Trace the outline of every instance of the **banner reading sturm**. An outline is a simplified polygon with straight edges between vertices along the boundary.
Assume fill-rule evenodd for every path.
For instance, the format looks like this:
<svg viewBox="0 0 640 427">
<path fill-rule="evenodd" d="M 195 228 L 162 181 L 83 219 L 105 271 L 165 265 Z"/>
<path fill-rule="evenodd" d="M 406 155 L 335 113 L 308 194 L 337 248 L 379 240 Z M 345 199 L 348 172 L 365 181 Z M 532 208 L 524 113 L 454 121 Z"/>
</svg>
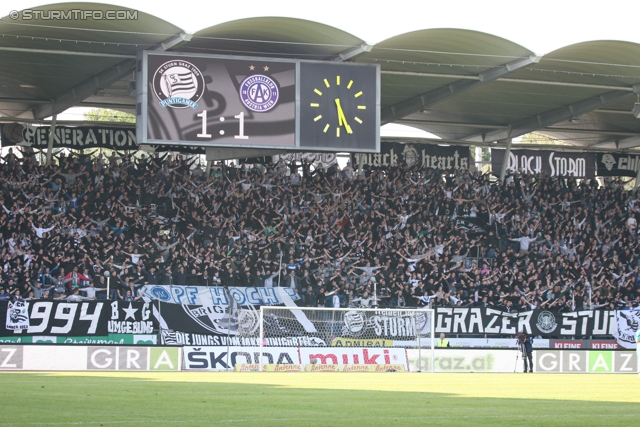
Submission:
<svg viewBox="0 0 640 427">
<path fill-rule="evenodd" d="M 510 152 L 507 166 L 507 170 L 521 170 L 527 174 L 537 174 L 543 172 L 550 176 L 558 176 L 580 178 L 593 178 L 595 175 L 596 153 L 564 152 L 545 150 L 515 149 Z M 504 159 L 505 150 L 491 148 L 491 162 L 494 173 L 501 170 Z"/>
</svg>

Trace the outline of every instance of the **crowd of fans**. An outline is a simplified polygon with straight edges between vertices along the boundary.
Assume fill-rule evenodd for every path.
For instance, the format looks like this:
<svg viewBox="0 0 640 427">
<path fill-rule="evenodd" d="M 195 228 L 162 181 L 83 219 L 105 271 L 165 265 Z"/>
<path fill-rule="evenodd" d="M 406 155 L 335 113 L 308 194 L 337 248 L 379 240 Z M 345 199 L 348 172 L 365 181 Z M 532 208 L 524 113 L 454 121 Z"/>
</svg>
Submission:
<svg viewBox="0 0 640 427">
<path fill-rule="evenodd" d="M 1 206 L 0 213 L 0 246 L 2 253 L 0 299 L 64 299 L 74 301 L 96 298 L 138 300 L 142 284 L 161 284 L 204 286 L 284 286 L 297 289 L 301 304 L 312 306 L 459 306 L 490 307 L 506 311 L 523 311 L 539 308 L 560 311 L 633 308 L 640 304 L 638 225 L 640 202 L 618 179 L 599 187 L 598 181 L 512 173 L 502 182 L 469 170 L 440 170 L 407 165 L 357 168 L 299 162 L 216 167 L 208 177 L 195 158 L 174 154 L 100 154 L 96 151 L 56 155 L 50 164 L 41 164 L 33 153 L 7 154 L 0 165 Z M 108 293 L 105 270 L 110 277 Z"/>
</svg>

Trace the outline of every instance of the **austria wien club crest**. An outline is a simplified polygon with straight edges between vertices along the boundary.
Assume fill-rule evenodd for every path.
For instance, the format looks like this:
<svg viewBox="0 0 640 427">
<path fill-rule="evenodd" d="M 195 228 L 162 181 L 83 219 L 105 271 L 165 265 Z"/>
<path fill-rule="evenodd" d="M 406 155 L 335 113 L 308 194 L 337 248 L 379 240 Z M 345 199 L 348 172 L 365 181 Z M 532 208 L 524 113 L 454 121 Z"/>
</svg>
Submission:
<svg viewBox="0 0 640 427">
<path fill-rule="evenodd" d="M 255 74 L 247 77 L 241 83 L 239 92 L 240 98 L 245 107 L 254 112 L 265 112 L 270 110 L 277 105 L 279 97 L 279 89 L 275 81 L 269 77 L 264 75 Z"/>
<path fill-rule="evenodd" d="M 153 78 L 153 87 L 156 97 L 160 100 L 159 104 L 161 107 L 180 108 L 185 108 L 189 107 L 195 109 L 198 107 L 198 102 L 204 93 L 205 87 L 204 79 L 202 74 L 198 68 L 189 62 L 180 60 L 172 60 L 161 65 L 156 71 Z"/>
</svg>

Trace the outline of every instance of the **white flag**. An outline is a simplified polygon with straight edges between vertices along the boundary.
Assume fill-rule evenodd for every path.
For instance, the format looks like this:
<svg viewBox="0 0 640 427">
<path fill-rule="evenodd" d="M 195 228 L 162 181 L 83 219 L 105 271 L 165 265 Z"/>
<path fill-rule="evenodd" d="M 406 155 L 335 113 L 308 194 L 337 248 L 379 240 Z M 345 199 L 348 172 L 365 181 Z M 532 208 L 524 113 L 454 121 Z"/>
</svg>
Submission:
<svg viewBox="0 0 640 427">
<path fill-rule="evenodd" d="M 8 305 L 6 320 L 6 330 L 24 330 L 29 328 L 29 324 L 28 307 L 27 303 L 23 301 L 17 301 L 13 302 L 9 302 Z"/>
<path fill-rule="evenodd" d="M 639 327 L 640 323 L 640 310 L 616 310 L 615 315 L 617 325 L 614 331 L 614 335 L 616 338 L 619 345 L 626 349 L 636 349 L 636 340 L 635 334 Z"/>
</svg>

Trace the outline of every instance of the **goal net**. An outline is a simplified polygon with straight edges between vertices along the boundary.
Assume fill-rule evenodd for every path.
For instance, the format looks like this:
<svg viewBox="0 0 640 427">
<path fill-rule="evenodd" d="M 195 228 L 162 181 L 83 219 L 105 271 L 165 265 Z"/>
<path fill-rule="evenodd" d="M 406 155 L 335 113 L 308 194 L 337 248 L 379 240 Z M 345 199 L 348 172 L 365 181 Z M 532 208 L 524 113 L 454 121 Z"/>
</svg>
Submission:
<svg viewBox="0 0 640 427">
<path fill-rule="evenodd" d="M 286 307 L 262 306 L 260 310 L 259 327 L 255 332 L 260 346 L 260 351 L 267 347 L 297 347 L 301 349 L 301 363 L 315 363 L 304 360 L 305 348 L 333 348 L 388 349 L 381 356 L 379 361 L 392 360 L 391 354 L 404 354 L 407 348 L 432 351 L 435 346 L 434 321 L 434 309 L 409 310 L 405 309 L 383 309 Z M 337 363 L 348 362 L 355 364 L 364 363 L 362 355 L 356 359 L 341 355 Z"/>
</svg>

